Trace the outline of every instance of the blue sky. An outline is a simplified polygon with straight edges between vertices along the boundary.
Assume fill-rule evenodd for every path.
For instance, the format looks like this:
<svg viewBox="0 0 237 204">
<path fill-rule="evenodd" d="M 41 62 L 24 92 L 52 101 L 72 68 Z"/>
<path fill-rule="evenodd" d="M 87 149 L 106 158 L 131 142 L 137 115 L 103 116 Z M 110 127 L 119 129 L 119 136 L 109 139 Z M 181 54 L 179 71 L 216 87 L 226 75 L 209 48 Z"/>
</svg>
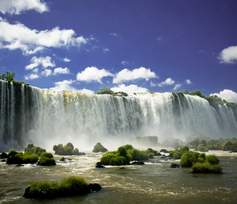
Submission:
<svg viewBox="0 0 237 204">
<path fill-rule="evenodd" d="M 33 85 L 44 88 L 59 87 L 67 89 L 87 89 L 96 90 L 102 87 L 122 88 L 126 87 L 141 90 L 149 90 L 159 92 L 185 90 L 200 90 L 207 94 L 218 92 L 227 89 L 237 92 L 237 28 L 236 24 L 237 14 L 237 2 L 233 0 L 151 0 L 63 0 L 18 0 L 14 1 L 0 0 L 0 72 L 11 71 L 15 72 L 17 80 L 23 80 Z"/>
</svg>

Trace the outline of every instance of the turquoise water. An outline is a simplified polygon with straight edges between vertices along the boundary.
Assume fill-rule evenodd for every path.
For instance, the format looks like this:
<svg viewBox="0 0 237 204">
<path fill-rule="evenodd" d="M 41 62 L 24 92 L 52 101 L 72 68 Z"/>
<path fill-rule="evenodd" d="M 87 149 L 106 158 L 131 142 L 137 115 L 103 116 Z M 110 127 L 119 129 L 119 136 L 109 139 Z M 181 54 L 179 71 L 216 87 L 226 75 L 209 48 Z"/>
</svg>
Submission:
<svg viewBox="0 0 237 204">
<path fill-rule="evenodd" d="M 71 157 L 73 161 L 64 163 L 58 162 L 56 167 L 32 167 L 30 164 L 23 167 L 9 166 L 4 163 L 0 163 L 0 203 L 21 203 L 25 204 L 38 203 L 61 203 L 104 204 L 159 203 L 180 203 L 185 204 L 216 203 L 237 203 L 237 157 L 221 157 L 220 159 L 223 166 L 224 174 L 220 175 L 193 175 L 186 169 L 173 169 L 169 167 L 169 162 L 162 161 L 158 163 L 149 163 L 143 166 L 129 166 L 124 168 L 118 167 L 112 167 L 104 169 L 94 169 L 96 161 L 98 161 L 101 155 L 95 154 L 88 154 L 84 156 Z M 53 200 L 46 200 L 40 201 L 23 199 L 24 188 L 33 180 L 50 180 L 59 179 L 70 175 L 81 175 L 89 182 L 99 182 L 103 187 L 102 191 L 81 197 L 62 198 Z"/>
</svg>

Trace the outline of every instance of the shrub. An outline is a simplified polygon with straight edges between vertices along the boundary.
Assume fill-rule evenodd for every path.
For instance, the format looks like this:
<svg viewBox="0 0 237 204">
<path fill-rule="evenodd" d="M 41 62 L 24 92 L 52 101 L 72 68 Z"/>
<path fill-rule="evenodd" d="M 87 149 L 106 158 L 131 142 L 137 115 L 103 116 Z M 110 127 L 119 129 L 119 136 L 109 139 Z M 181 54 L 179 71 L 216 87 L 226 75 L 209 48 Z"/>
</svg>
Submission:
<svg viewBox="0 0 237 204">
<path fill-rule="evenodd" d="M 28 144 L 26 148 L 25 147 L 25 152 L 28 153 L 35 154 L 39 156 L 43 153 L 47 151 L 46 150 L 40 147 L 35 146 L 32 144 Z"/>
<path fill-rule="evenodd" d="M 158 151 L 151 149 L 153 148 L 148 148 L 146 151 L 146 153 L 149 158 L 153 158 L 155 156 L 160 156 L 160 153 Z"/>
<path fill-rule="evenodd" d="M 56 165 L 56 163 L 54 159 L 52 154 L 50 153 L 45 153 L 41 154 L 41 155 L 37 164 L 41 166 L 51 166 Z"/>
<path fill-rule="evenodd" d="M 175 159 L 181 159 L 182 155 L 187 152 L 189 152 L 189 148 L 185 146 L 174 150 L 170 152 L 170 156 Z"/>
<path fill-rule="evenodd" d="M 82 178 L 77 176 L 73 176 L 64 179 L 58 182 L 56 181 L 43 181 L 33 182 L 30 186 L 26 188 L 23 196 L 26 198 L 44 199 L 60 197 L 74 196 L 79 195 L 84 195 L 89 193 L 93 191 L 99 191 L 102 187 L 98 184 L 87 184 L 87 182 Z"/>
<path fill-rule="evenodd" d="M 187 151 L 189 152 L 186 152 L 182 155 L 180 163 L 182 167 L 189 168 L 187 167 L 192 167 L 192 166 L 198 159 L 199 154 L 195 152 Z"/>
<path fill-rule="evenodd" d="M 37 163 L 37 162 L 39 158 L 37 154 L 25 153 L 22 155 L 23 161 L 23 163 L 26 164 L 32 164 Z"/>
<path fill-rule="evenodd" d="M 115 151 L 116 152 L 108 152 L 103 155 L 101 159 L 101 164 L 104 165 L 125 165 L 129 164 L 129 162 L 128 158 L 127 158 L 123 156 L 119 155 L 119 153 Z"/>
<path fill-rule="evenodd" d="M 208 155 L 207 157 L 206 155 L 206 160 L 211 164 L 216 165 L 214 164 L 219 164 L 219 159 L 214 155 Z"/>
<path fill-rule="evenodd" d="M 65 145 L 61 144 L 55 145 L 53 147 L 54 152 L 55 150 L 55 154 L 62 155 L 80 155 L 85 154 L 80 152 L 79 151 L 76 147 L 75 149 L 72 143 L 68 143 Z"/>
<path fill-rule="evenodd" d="M 217 174 L 222 173 L 222 169 L 220 165 L 218 164 L 211 164 L 208 162 L 206 162 L 202 163 L 199 162 L 195 163 L 192 167 L 192 173 L 215 173 Z"/>
<path fill-rule="evenodd" d="M 93 151 L 93 152 L 97 153 L 98 152 L 104 152 L 109 151 L 100 143 L 98 143 L 94 146 Z"/>
</svg>

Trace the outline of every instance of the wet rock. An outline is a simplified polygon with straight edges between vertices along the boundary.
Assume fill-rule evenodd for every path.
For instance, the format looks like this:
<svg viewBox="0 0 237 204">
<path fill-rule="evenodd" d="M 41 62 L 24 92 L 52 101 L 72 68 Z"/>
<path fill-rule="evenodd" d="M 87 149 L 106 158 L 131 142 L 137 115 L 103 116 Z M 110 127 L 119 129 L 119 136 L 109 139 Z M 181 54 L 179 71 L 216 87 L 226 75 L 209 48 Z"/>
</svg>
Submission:
<svg viewBox="0 0 237 204">
<path fill-rule="evenodd" d="M 104 164 L 103 166 L 101 162 L 97 162 L 96 164 L 96 168 L 105 168 L 105 167 Z"/>
<path fill-rule="evenodd" d="M 7 159 L 8 158 L 8 154 L 4 152 L 3 151 L 0 155 L 0 159 Z"/>
<path fill-rule="evenodd" d="M 176 163 L 171 163 L 170 168 L 180 168 L 180 165 Z"/>
<path fill-rule="evenodd" d="M 102 188 L 100 184 L 96 183 L 90 183 L 88 186 L 88 187 L 90 190 L 90 192 L 97 192 L 101 190 Z"/>
</svg>

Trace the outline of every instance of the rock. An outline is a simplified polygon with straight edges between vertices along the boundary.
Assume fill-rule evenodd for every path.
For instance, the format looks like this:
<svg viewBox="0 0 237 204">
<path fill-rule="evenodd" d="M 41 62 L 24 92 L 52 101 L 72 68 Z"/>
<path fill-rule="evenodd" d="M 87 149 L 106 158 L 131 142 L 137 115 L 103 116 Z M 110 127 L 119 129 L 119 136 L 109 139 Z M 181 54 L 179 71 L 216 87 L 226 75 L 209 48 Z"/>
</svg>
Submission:
<svg viewBox="0 0 237 204">
<path fill-rule="evenodd" d="M 90 190 L 90 192 L 97 192 L 101 190 L 102 188 L 100 184 L 96 183 L 90 183 L 88 186 L 88 187 Z"/>
<path fill-rule="evenodd" d="M 104 164 L 103 166 L 101 162 L 97 162 L 96 164 L 96 168 L 105 168 L 105 167 Z"/>
<path fill-rule="evenodd" d="M 176 163 L 171 163 L 170 168 L 180 168 L 180 165 Z"/>
<path fill-rule="evenodd" d="M 16 168 L 17 167 L 25 166 L 23 164 L 16 164 Z"/>
<path fill-rule="evenodd" d="M 144 162 L 140 161 L 134 161 L 129 164 L 133 165 L 144 165 Z"/>
<path fill-rule="evenodd" d="M 8 154 L 4 152 L 3 151 L 0 155 L 0 159 L 7 159 L 8 158 Z"/>
<path fill-rule="evenodd" d="M 64 157 L 60 158 L 59 162 L 60 161 L 64 162 L 66 160 L 65 157 Z"/>
</svg>

